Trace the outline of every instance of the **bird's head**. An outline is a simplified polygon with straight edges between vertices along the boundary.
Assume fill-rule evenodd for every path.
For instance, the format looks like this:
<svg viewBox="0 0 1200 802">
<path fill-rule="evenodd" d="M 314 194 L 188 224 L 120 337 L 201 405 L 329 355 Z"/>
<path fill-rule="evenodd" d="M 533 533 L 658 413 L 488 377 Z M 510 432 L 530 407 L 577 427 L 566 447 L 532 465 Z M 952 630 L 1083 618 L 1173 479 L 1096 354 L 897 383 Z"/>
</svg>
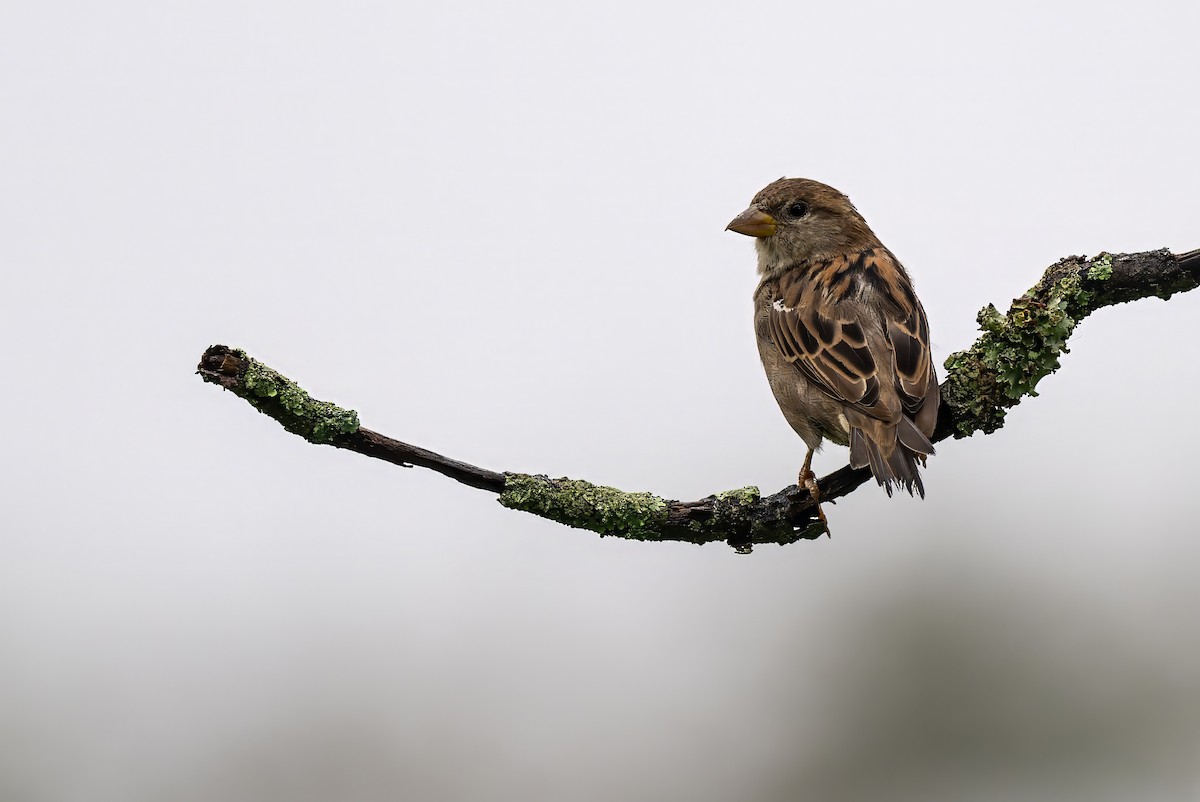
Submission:
<svg viewBox="0 0 1200 802">
<path fill-rule="evenodd" d="M 809 179 L 781 178 L 758 192 L 747 209 L 730 222 L 726 229 L 756 238 L 759 273 L 765 276 L 775 275 L 795 265 L 809 261 L 836 257 L 878 245 L 878 240 L 847 196 L 832 187 Z"/>
</svg>

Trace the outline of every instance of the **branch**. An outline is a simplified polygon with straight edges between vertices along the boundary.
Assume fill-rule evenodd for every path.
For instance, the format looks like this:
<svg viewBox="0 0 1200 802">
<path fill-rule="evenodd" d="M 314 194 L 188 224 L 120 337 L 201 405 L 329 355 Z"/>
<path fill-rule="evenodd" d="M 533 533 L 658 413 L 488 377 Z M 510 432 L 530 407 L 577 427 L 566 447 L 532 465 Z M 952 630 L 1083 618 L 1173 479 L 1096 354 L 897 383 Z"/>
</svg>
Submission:
<svg viewBox="0 0 1200 802">
<path fill-rule="evenodd" d="M 761 543 L 787 544 L 824 534 L 809 493 L 793 485 L 764 498 L 755 486 L 733 490 L 686 502 L 664 499 L 649 493 L 631 493 L 578 480 L 510 472 L 498 473 L 437 454 L 361 427 L 356 413 L 312 398 L 294 382 L 239 350 L 217 344 L 204 352 L 197 371 L 205 381 L 221 385 L 308 442 L 343 448 L 404 467 L 422 466 L 478 489 L 498 494 L 501 505 L 602 534 L 632 539 L 697 543 L 725 542 L 744 553 Z M 1200 250 L 1178 255 L 1163 250 L 1133 254 L 1102 254 L 1094 258 L 1068 257 L 1049 267 L 1036 285 L 1013 303 L 1005 315 L 989 304 L 977 316 L 983 333 L 971 347 L 946 359 L 946 378 L 941 387 L 942 405 L 933 441 L 993 432 L 1002 427 L 1006 411 L 1027 396 L 1036 396 L 1036 383 L 1057 369 L 1068 339 L 1080 321 L 1099 308 L 1153 296 L 1165 299 L 1200 286 Z M 872 477 L 869 470 L 845 467 L 820 479 L 822 500 L 830 501 L 847 495 Z"/>
</svg>

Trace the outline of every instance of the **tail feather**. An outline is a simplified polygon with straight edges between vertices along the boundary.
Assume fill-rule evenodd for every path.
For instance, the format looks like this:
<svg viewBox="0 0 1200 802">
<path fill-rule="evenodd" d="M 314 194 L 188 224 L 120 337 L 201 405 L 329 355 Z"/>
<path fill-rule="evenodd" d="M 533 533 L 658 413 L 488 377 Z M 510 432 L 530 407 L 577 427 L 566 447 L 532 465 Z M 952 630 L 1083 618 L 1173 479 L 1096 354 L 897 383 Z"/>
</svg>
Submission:
<svg viewBox="0 0 1200 802">
<path fill-rule="evenodd" d="M 849 457 L 851 466 L 857 469 L 865 467 L 869 464 L 870 457 L 867 445 L 867 439 L 861 430 L 857 428 L 852 428 L 850 433 L 849 452 Z"/>
<path fill-rule="evenodd" d="M 935 455 L 935 450 L 929 438 L 906 416 L 901 416 L 896 429 L 897 438 L 901 444 L 909 450 L 923 456 Z"/>
<path fill-rule="evenodd" d="M 893 495 L 894 488 L 898 486 L 910 494 L 924 498 L 924 487 L 918 468 L 918 460 L 923 466 L 926 454 L 933 454 L 933 449 L 927 438 L 906 419 L 902 419 L 924 443 L 917 442 L 914 438 L 900 437 L 898 428 L 896 440 L 890 454 L 885 455 L 879 445 L 873 439 L 857 428 L 852 428 L 850 436 L 850 465 L 856 468 L 869 467 L 878 484 L 884 487 L 889 497 Z M 914 444 L 929 449 L 925 451 L 910 447 L 906 440 L 914 439 Z"/>
</svg>

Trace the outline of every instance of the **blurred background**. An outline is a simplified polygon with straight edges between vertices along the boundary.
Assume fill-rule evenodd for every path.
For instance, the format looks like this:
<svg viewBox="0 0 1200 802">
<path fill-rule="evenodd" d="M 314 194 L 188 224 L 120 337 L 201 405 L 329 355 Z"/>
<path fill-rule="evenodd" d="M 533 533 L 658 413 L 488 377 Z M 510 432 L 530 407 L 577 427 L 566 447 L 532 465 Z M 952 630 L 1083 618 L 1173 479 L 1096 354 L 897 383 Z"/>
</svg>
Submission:
<svg viewBox="0 0 1200 802">
<path fill-rule="evenodd" d="M 753 483 L 772 493 L 793 481 L 805 451 L 778 411 L 762 375 L 751 332 L 752 243 L 722 229 L 760 187 L 782 175 L 814 177 L 843 189 L 912 273 L 931 320 L 937 361 L 972 342 L 979 307 L 1007 304 L 1062 255 L 1200 247 L 1195 44 L 1200 7 L 1190 3 L 824 4 L 634 3 L 116 2 L 7 3 L 0 12 L 0 362 L 3 369 L 0 543 L 0 798 L 10 802 L 122 800 L 1167 800 L 1200 799 L 1200 543 L 1195 536 L 1196 372 L 1185 367 L 1200 312 L 1200 293 L 1103 310 L 1082 325 L 1062 366 L 996 435 L 943 444 L 926 472 L 928 500 L 888 499 L 872 485 L 829 508 L 836 537 L 737 556 L 729 548 L 605 540 L 499 507 L 494 497 L 439 477 L 304 443 L 192 374 L 202 350 L 214 342 L 245 348 L 321 397 L 357 409 L 366 426 L 486 467 L 570 476 L 684 500 Z M 841 467 L 846 451 L 832 447 L 817 458 L 820 474 Z"/>
</svg>

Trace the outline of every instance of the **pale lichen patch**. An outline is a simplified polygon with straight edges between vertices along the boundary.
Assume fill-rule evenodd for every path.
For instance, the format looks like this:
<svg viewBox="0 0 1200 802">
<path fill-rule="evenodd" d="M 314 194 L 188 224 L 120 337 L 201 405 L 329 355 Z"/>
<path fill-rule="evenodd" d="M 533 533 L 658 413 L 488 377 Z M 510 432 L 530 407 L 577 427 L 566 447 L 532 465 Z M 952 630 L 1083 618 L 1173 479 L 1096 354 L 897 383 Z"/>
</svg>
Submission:
<svg viewBox="0 0 1200 802">
<path fill-rule="evenodd" d="M 246 358 L 248 365 L 240 378 L 241 396 L 261 410 L 265 405 L 275 405 L 285 411 L 283 415 L 272 414 L 286 429 L 314 443 L 327 445 L 335 436 L 356 432 L 360 425 L 357 413 L 353 410 L 347 410 L 329 402 L 315 400 L 295 382 L 252 358 Z"/>
<path fill-rule="evenodd" d="M 1091 280 L 1102 281 L 1108 280 L 1112 276 L 1113 268 L 1113 259 L 1112 254 L 1107 253 L 1103 253 L 1094 259 L 1087 273 L 1087 278 Z"/>
<path fill-rule="evenodd" d="M 579 480 L 511 473 L 505 475 L 505 487 L 498 501 L 508 508 L 526 511 L 573 527 L 586 529 L 601 534 L 641 540 L 660 540 L 667 518 L 668 506 L 664 500 L 650 493 L 628 492 Z"/>
<path fill-rule="evenodd" d="M 1003 315 L 991 304 L 980 311 L 977 319 L 983 334 L 970 349 L 953 354 L 946 361 L 947 379 L 943 388 L 943 400 L 956 411 L 956 437 L 968 436 L 976 431 L 992 432 L 1002 427 L 1007 409 L 1026 396 L 1036 396 L 1037 382 L 1060 367 L 1059 357 L 1068 351 L 1066 343 L 1077 323 L 1091 311 L 1092 294 L 1083 285 L 1083 265 L 1071 258 L 1052 268 L 1035 287 L 1013 302 L 1007 314 Z M 1094 270 L 1096 280 L 1105 280 L 1112 275 L 1112 257 L 1106 254 L 1092 263 L 1085 273 L 1090 279 Z"/>
</svg>

